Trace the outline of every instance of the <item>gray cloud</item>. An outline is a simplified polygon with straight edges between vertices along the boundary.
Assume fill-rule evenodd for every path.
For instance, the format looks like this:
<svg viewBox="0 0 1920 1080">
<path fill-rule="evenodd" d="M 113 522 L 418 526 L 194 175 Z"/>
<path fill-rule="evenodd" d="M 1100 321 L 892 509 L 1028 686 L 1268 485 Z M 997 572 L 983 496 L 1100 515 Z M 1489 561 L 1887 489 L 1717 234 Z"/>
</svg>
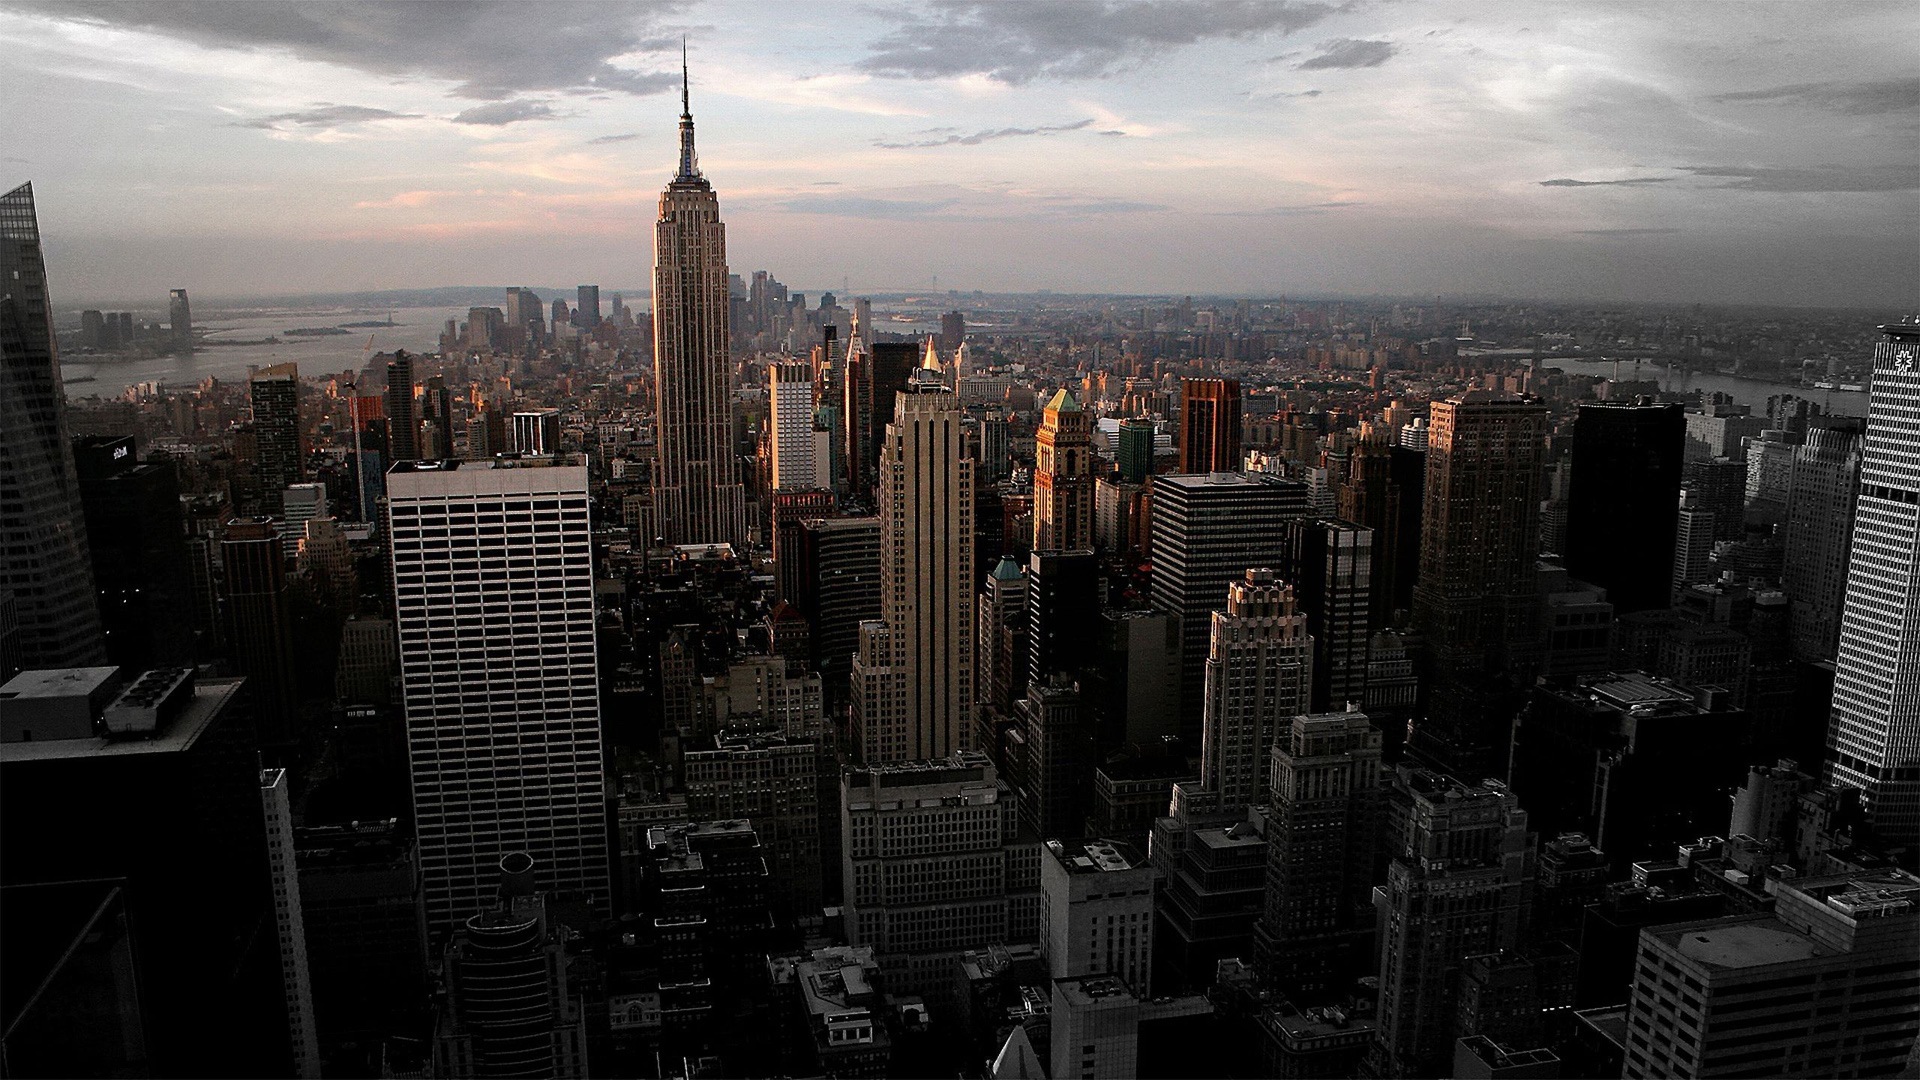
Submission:
<svg viewBox="0 0 1920 1080">
<path fill-rule="evenodd" d="M 948 0 L 926 9 L 890 12 L 900 25 L 872 45 L 872 53 L 857 65 L 863 70 L 890 77 L 929 79 L 982 73 L 1007 84 L 1022 84 L 1037 78 L 1095 78 L 1114 74 L 1167 49 L 1215 39 L 1246 39 L 1273 32 L 1288 33 L 1316 24 L 1335 11 L 1334 5 L 1303 0 L 1211 0 L 1175 3 L 1162 0 L 1106 0 L 1078 3 Z"/>
<path fill-rule="evenodd" d="M 1655 184 L 1671 182 L 1676 177 L 1638 177 L 1617 180 L 1585 181 L 1568 178 L 1558 178 L 1538 182 L 1538 186 L 1578 188 L 1601 186 L 1631 186 Z"/>
<path fill-rule="evenodd" d="M 927 217 L 957 205 L 959 199 L 919 200 L 891 199 L 852 195 L 809 195 L 795 196 L 778 204 L 782 210 L 795 213 L 886 219 Z"/>
<path fill-rule="evenodd" d="M 562 117 L 548 103 L 529 100 L 510 100 L 490 103 L 466 109 L 451 118 L 454 123 L 477 125 L 502 126 L 523 121 L 556 119 Z"/>
<path fill-rule="evenodd" d="M 1065 194 L 1029 195 L 1006 190 L 983 191 L 948 185 L 928 190 L 875 194 L 827 192 L 796 194 L 773 205 L 787 212 L 873 219 L 1007 220 L 1162 212 L 1172 208 L 1163 204 Z"/>
<path fill-rule="evenodd" d="M 160 0 L 135 4 L 100 0 L 12 0 L 8 8 L 62 20 L 152 32 L 210 47 L 278 51 L 306 60 L 332 63 L 387 77 L 422 77 L 455 81 L 455 96 L 498 101 L 522 92 L 586 92 L 610 90 L 645 95 L 670 89 L 679 83 L 678 72 L 641 72 L 613 65 L 611 59 L 634 52 L 671 50 L 679 41 L 650 34 L 658 17 L 681 7 L 677 0 L 622 6 L 563 0 L 532 5 L 504 0 L 468 2 L 347 2 L 259 3 L 248 0 Z"/>
<path fill-rule="evenodd" d="M 1895 79 L 1849 83 L 1837 82 L 1802 83 L 1757 90 L 1726 93 L 1713 96 L 1711 100 L 1724 103 L 1775 103 L 1801 106 L 1859 116 L 1879 115 L 1920 109 L 1920 78 Z"/>
<path fill-rule="evenodd" d="M 588 140 L 588 145 L 607 145 L 631 141 L 640 137 L 640 133 L 634 132 L 601 136 Z"/>
<path fill-rule="evenodd" d="M 1683 230 L 1676 228 L 1618 228 L 1609 229 L 1574 230 L 1573 235 L 1626 237 L 1631 236 L 1670 235 L 1679 233 Z"/>
<path fill-rule="evenodd" d="M 1319 215 L 1328 211 L 1363 207 L 1369 204 L 1361 200 L 1335 201 L 1326 201 L 1297 204 L 1284 204 L 1249 210 L 1222 212 L 1226 216 L 1242 216 L 1255 217 L 1278 216 Z"/>
<path fill-rule="evenodd" d="M 1006 128 L 986 130 L 965 134 L 950 134 L 940 138 L 903 142 L 873 141 L 876 147 L 888 149 L 912 149 L 951 146 L 955 145 L 972 146 L 994 140 L 1013 137 L 1041 135 L 1085 129 L 1095 122 L 1092 118 L 1067 124 L 1024 128 Z M 1118 132 L 1102 132 L 1102 134 L 1123 134 Z"/>
<path fill-rule="evenodd" d="M 1773 193 L 1796 192 L 1843 193 L 1886 192 L 1920 190 L 1920 165 L 1908 164 L 1887 166 L 1794 168 L 1708 166 L 1683 166 L 1684 171 L 1700 177 L 1725 179 L 1730 182 L 1714 186 L 1722 189 Z"/>
<path fill-rule="evenodd" d="M 411 113 L 400 113 L 378 108 L 324 103 L 317 103 L 313 109 L 271 115 L 246 121 L 236 121 L 233 126 L 270 130 L 282 130 L 288 126 L 321 129 L 330 129 L 348 125 L 378 120 L 419 118 L 421 114 Z"/>
<path fill-rule="evenodd" d="M 1321 53 L 1296 65 L 1299 70 L 1342 69 L 1376 67 L 1386 63 L 1397 51 L 1397 47 L 1386 40 L 1336 39 L 1323 44 Z"/>
</svg>

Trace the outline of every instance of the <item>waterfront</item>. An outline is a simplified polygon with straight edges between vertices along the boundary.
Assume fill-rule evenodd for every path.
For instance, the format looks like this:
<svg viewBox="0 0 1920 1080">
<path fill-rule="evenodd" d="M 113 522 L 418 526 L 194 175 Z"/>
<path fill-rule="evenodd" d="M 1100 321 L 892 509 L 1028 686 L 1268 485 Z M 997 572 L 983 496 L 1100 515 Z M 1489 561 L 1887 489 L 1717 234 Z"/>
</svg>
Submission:
<svg viewBox="0 0 1920 1080">
<path fill-rule="evenodd" d="M 1562 358 L 1548 358 L 1540 361 L 1540 368 L 1558 369 L 1570 374 L 1657 382 L 1663 391 L 1677 393 L 1703 391 L 1724 393 L 1737 402 L 1751 407 L 1756 414 L 1764 414 L 1768 397 L 1789 394 L 1819 403 L 1825 413 L 1848 416 L 1867 416 L 1868 395 L 1866 391 L 1825 390 L 1766 380 L 1749 379 L 1716 373 L 1669 369 L 1664 365 L 1650 361 L 1579 360 Z"/>
</svg>

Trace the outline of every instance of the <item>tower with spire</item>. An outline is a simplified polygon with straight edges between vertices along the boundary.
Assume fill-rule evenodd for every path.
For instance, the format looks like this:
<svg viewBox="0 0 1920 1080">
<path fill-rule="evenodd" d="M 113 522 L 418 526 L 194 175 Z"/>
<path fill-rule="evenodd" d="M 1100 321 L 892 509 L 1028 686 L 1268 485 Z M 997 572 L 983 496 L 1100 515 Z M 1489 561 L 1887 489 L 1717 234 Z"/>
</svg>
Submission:
<svg viewBox="0 0 1920 1080">
<path fill-rule="evenodd" d="M 1044 409 L 1042 423 L 1036 434 L 1034 485 L 1033 551 L 1070 551 L 1091 549 L 1093 513 L 1092 420 L 1067 388 L 1059 389 Z"/>
<path fill-rule="evenodd" d="M 744 490 L 732 444 L 728 317 L 729 301 L 725 233 L 715 192 L 698 167 L 690 105 L 689 81 L 683 43 L 683 103 L 678 170 L 661 195 L 655 235 L 654 310 L 655 393 L 658 452 L 654 491 L 656 518 L 661 535 L 671 544 L 730 543 L 742 548 L 748 541 Z"/>
</svg>

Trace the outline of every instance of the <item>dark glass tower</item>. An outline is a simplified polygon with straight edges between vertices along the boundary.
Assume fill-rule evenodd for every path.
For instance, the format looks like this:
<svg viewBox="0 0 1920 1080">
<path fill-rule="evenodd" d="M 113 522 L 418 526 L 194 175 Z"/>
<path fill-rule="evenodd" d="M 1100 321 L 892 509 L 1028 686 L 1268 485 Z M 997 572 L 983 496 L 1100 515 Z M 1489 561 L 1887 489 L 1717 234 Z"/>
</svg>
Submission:
<svg viewBox="0 0 1920 1080">
<path fill-rule="evenodd" d="M 1571 576 L 1604 588 L 1617 613 L 1668 607 L 1685 437 L 1685 419 L 1680 404 L 1646 402 L 1581 404 L 1575 426 L 1567 523 L 1566 568 Z"/>
<path fill-rule="evenodd" d="M 1201 378 L 1183 380 L 1181 384 L 1180 471 L 1186 473 L 1237 472 L 1241 470 L 1241 431 L 1242 409 L 1239 381 L 1232 379 Z"/>
<path fill-rule="evenodd" d="M 96 605 L 82 506 L 66 428 L 64 394 L 52 327 L 50 303 L 31 184 L 25 184 L 0 197 L 0 680 L 20 669 L 97 664 L 104 659 L 101 623 Z"/>
</svg>

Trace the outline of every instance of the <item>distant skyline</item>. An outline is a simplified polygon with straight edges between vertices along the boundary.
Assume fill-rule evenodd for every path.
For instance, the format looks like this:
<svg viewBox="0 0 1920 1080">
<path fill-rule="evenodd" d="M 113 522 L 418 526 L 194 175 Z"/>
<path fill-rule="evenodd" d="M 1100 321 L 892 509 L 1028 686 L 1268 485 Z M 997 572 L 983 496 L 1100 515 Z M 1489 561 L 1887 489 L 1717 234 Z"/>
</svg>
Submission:
<svg viewBox="0 0 1920 1080">
<path fill-rule="evenodd" d="M 520 281 L 599 282 L 609 291 L 649 280 L 657 194 L 674 168 L 680 43 L 688 38 L 702 168 L 718 191 L 734 273 L 766 269 L 797 286 L 846 280 L 854 291 L 923 289 L 1144 293 L 1452 295 L 1909 308 L 1920 294 L 1920 94 L 1908 8 L 1879 4 L 948 3 L 927 5 L 13 3 L 0 9 L 9 141 L 0 154 L 0 187 L 33 181 L 55 301 L 156 297 L 183 286 L 198 299 Z"/>
</svg>

